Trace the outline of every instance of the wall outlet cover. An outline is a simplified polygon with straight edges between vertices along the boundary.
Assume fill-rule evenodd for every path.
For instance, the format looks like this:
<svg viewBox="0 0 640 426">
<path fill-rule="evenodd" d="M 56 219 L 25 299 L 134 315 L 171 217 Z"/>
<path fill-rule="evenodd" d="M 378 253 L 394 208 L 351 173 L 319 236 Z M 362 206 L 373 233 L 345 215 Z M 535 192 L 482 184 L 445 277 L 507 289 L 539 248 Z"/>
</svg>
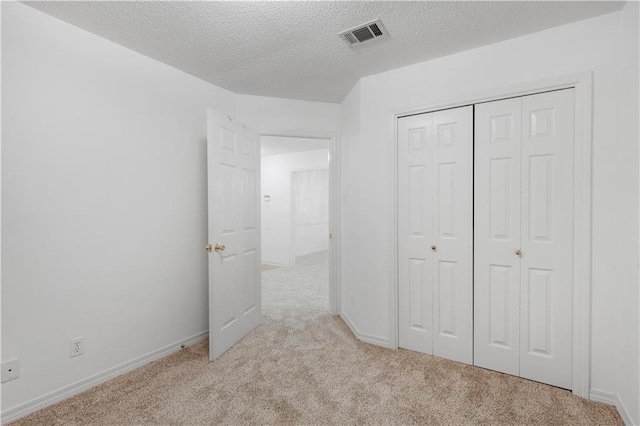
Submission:
<svg viewBox="0 0 640 426">
<path fill-rule="evenodd" d="M 16 358 L 2 363 L 1 366 L 1 382 L 3 383 L 19 378 L 19 359 Z"/>
<path fill-rule="evenodd" d="M 83 354 L 84 352 L 84 337 L 82 336 L 77 338 L 71 339 L 70 344 L 70 357 L 72 358 Z"/>
</svg>

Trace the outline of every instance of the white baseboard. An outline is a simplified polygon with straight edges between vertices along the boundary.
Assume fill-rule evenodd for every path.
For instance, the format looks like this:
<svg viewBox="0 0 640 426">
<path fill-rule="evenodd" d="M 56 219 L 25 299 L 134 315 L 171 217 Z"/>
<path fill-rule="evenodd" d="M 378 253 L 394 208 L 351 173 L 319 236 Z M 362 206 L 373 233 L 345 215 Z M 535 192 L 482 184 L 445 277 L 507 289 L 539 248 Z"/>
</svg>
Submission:
<svg viewBox="0 0 640 426">
<path fill-rule="evenodd" d="M 5 411 L 0 414 L 0 418 L 3 425 L 66 399 L 132 370 L 181 350 L 181 345 L 188 346 L 204 339 L 210 335 L 207 330 L 154 351 L 97 374 L 91 376 L 30 401 Z"/>
<path fill-rule="evenodd" d="M 288 267 L 295 266 L 288 263 L 277 262 L 265 260 L 263 260 L 262 259 L 261 264 L 272 266 L 281 267 Z"/>
<path fill-rule="evenodd" d="M 634 425 L 630 415 L 623 402 L 622 402 L 617 394 L 607 392 L 591 388 L 589 395 L 589 399 L 593 401 L 615 406 L 623 421 L 625 425 L 630 426 Z"/>
<path fill-rule="evenodd" d="M 373 335 L 364 334 L 360 332 L 350 319 L 346 313 L 342 312 L 341 311 L 340 316 L 350 329 L 356 338 L 362 342 L 379 346 L 392 349 L 389 339 Z"/>
</svg>

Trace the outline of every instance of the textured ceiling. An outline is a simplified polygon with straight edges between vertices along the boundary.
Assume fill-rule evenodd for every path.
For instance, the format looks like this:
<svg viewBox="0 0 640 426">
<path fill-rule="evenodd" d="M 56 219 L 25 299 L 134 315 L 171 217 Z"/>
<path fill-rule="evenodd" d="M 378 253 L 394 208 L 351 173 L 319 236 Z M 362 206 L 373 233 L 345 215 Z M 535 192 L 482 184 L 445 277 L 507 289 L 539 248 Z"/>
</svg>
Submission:
<svg viewBox="0 0 640 426">
<path fill-rule="evenodd" d="M 261 136 L 261 156 L 273 155 L 297 152 L 324 149 L 328 151 L 328 140 L 289 137 L 269 136 Z"/>
<path fill-rule="evenodd" d="M 389 1 L 358 1 L 172 2 L 141 1 L 137 2 L 46 1 L 42 2 L 27 2 L 30 6 L 236 93 L 317 101 L 340 102 L 359 78 L 369 75 L 511 38 L 622 9 L 624 2 L 610 1 L 583 1 L 551 2 L 529 1 L 500 2 L 416 1 L 403 2 Z M 391 38 L 350 48 L 337 36 L 338 32 L 380 17 Z"/>
</svg>

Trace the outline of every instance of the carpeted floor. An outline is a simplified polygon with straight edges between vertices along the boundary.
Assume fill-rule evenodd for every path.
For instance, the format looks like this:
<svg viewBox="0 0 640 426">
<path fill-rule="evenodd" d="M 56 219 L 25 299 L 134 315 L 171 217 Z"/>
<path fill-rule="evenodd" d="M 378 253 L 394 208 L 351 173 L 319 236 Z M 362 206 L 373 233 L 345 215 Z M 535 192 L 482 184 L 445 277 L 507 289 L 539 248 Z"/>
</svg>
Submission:
<svg viewBox="0 0 640 426">
<path fill-rule="evenodd" d="M 279 266 L 268 264 L 262 264 L 261 266 L 261 270 L 264 271 L 266 271 L 279 268 L 281 267 Z"/>
<path fill-rule="evenodd" d="M 274 269 L 263 273 L 263 301 L 264 323 L 213 363 L 208 362 L 206 340 L 18 421 L 14 425 L 166 425 L 271 424 L 284 425 L 367 424 L 378 425 L 401 424 L 468 425 L 473 424 L 618 425 L 623 423 L 614 408 L 575 397 L 568 391 L 510 376 L 406 350 L 390 350 L 365 344 L 356 340 L 342 321 L 327 314 L 326 252 L 301 258 L 295 268 Z"/>
</svg>

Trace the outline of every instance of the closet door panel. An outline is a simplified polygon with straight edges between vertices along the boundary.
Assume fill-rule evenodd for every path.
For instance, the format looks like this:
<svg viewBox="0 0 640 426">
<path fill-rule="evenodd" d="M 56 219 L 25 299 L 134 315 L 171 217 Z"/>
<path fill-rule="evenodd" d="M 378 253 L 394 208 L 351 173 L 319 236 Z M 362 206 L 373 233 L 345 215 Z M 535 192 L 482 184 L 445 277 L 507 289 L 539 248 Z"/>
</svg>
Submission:
<svg viewBox="0 0 640 426">
<path fill-rule="evenodd" d="M 475 105 L 474 220 L 474 365 L 519 376 L 520 326 L 519 322 L 520 306 L 520 259 L 515 253 L 520 247 L 521 126 L 522 98 L 517 98 Z"/>
<path fill-rule="evenodd" d="M 433 224 L 431 199 L 432 195 L 432 117 L 431 113 L 398 119 L 398 253 L 399 291 L 398 296 L 399 318 L 399 347 L 431 354 L 433 349 L 432 340 L 432 292 L 433 260 L 430 248 L 433 237 L 432 228 Z"/>
<path fill-rule="evenodd" d="M 472 194 L 473 176 L 472 172 L 473 144 L 472 107 L 463 107 L 433 113 L 433 166 L 432 170 L 433 182 L 433 206 L 434 218 L 433 283 L 433 355 L 471 364 L 473 356 L 473 302 L 472 235 L 473 199 Z"/>
<path fill-rule="evenodd" d="M 522 157 L 521 287 L 522 292 L 520 376 L 565 388 L 571 388 L 573 250 L 573 203 L 574 89 L 569 89 L 524 97 L 522 107 L 523 122 Z"/>
</svg>

